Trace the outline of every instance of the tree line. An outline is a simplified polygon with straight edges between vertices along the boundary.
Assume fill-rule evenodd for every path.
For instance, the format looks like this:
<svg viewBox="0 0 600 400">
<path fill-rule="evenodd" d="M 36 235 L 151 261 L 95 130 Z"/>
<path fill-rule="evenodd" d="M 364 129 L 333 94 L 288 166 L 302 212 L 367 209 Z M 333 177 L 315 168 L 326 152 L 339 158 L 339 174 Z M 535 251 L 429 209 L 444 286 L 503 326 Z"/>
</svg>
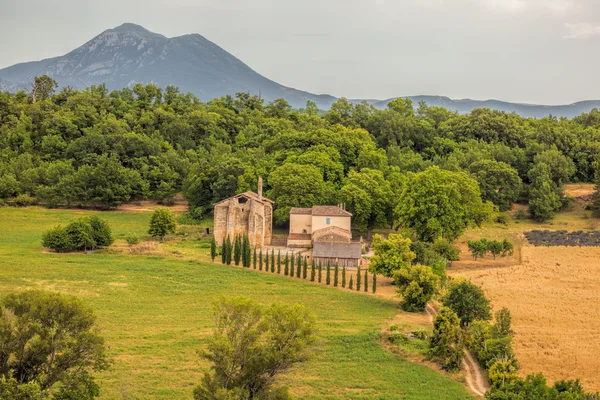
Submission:
<svg viewBox="0 0 600 400">
<path fill-rule="evenodd" d="M 200 218 L 210 212 L 213 203 L 240 192 L 256 189 L 258 176 L 265 176 L 265 194 L 276 202 L 275 223 L 287 223 L 290 208 L 345 202 L 357 228 L 368 231 L 376 227 L 399 224 L 414 227 L 424 239 L 433 240 L 443 235 L 452 240 L 467 224 L 480 222 L 494 205 L 499 211 L 508 210 L 515 201 L 529 201 L 532 217 L 541 220 L 550 219 L 565 203 L 562 187 L 567 182 L 593 182 L 600 159 L 600 111 L 595 110 L 572 119 L 550 117 L 534 119 L 482 108 L 465 115 L 421 103 L 415 110 L 410 99 L 395 99 L 382 111 L 366 103 L 354 104 L 342 98 L 324 113 L 309 101 L 304 109 L 295 110 L 282 98 L 265 105 L 262 98 L 244 93 L 203 102 L 171 85 L 162 90 L 151 83 L 109 92 L 103 84 L 82 90 L 58 89 L 45 77 L 37 78 L 31 93 L 0 93 L 0 200 L 22 206 L 36 201 L 49 206 L 78 206 L 111 208 L 133 199 L 152 199 L 167 202 L 180 190 L 190 202 L 193 216 Z M 420 219 L 423 210 L 435 210 L 431 223 Z"/>
</svg>

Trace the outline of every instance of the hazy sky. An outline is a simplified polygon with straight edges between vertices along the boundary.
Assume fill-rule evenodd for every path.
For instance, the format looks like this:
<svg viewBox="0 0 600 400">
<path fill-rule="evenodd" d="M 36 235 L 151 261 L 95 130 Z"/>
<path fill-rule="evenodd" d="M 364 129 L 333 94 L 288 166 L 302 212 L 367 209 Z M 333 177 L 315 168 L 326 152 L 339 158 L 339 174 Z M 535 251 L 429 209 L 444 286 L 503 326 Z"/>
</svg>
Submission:
<svg viewBox="0 0 600 400">
<path fill-rule="evenodd" d="M 309 91 L 353 98 L 388 98 L 393 96 L 427 94 L 444 95 L 454 98 L 494 99 L 545 104 L 559 104 L 588 99 L 600 99 L 600 0 L 250 0 L 0 0 L 0 66 L 61 55 L 81 45 L 104 30 L 129 22 L 140 24 L 150 30 L 170 37 L 190 33 L 200 33 L 236 56 L 258 72 L 282 84 Z"/>
</svg>

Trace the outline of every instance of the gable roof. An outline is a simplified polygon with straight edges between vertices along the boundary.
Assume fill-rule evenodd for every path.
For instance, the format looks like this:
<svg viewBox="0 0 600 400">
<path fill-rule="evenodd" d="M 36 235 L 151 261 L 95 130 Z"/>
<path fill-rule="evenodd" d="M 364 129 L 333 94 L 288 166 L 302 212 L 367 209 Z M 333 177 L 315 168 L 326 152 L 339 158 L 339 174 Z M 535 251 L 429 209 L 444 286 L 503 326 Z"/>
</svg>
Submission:
<svg viewBox="0 0 600 400">
<path fill-rule="evenodd" d="M 290 210 L 290 214 L 298 214 L 311 215 L 312 213 L 312 208 L 302 208 L 292 207 Z"/>
<path fill-rule="evenodd" d="M 312 235 L 314 242 L 327 242 L 334 243 L 332 242 L 343 243 L 349 243 L 352 238 L 352 233 L 349 231 L 343 228 L 335 226 L 331 226 L 314 231 Z"/>
<path fill-rule="evenodd" d="M 242 197 L 262 203 L 269 203 L 274 204 L 274 201 L 271 200 L 265 197 L 259 198 L 258 194 L 251 191 L 246 191 L 246 192 L 238 194 L 234 196 L 225 199 L 215 204 L 215 206 L 223 204 L 227 202 L 229 202 L 229 200 L 238 198 Z"/>
<path fill-rule="evenodd" d="M 348 243 L 315 242 L 313 245 L 312 256 L 318 258 L 330 258 L 353 259 L 360 259 L 362 256 L 362 244 L 354 242 Z"/>
<path fill-rule="evenodd" d="M 312 216 L 338 216 L 351 217 L 352 214 L 345 210 L 337 206 L 312 206 Z"/>
</svg>

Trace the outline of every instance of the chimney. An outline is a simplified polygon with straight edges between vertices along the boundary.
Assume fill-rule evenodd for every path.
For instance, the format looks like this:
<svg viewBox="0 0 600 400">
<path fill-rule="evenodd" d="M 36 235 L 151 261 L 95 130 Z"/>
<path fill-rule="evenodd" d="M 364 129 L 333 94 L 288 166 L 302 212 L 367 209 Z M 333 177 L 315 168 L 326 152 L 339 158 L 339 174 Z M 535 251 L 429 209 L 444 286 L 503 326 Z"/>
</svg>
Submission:
<svg viewBox="0 0 600 400">
<path fill-rule="evenodd" d="M 258 194 L 259 200 L 262 200 L 263 185 L 263 181 L 261 176 L 259 176 L 258 179 Z"/>
</svg>

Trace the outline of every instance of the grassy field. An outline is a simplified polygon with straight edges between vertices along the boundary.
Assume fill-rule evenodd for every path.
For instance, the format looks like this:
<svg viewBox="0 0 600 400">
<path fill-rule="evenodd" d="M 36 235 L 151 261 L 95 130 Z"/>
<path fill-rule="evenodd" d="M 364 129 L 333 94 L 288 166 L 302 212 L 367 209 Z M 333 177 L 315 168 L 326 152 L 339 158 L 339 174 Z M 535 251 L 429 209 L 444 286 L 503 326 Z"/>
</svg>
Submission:
<svg viewBox="0 0 600 400">
<path fill-rule="evenodd" d="M 99 328 L 107 343 L 112 361 L 112 368 L 98 377 L 104 399 L 189 399 L 193 388 L 207 366 L 197 355 L 211 331 L 210 301 L 218 295 L 245 295 L 266 304 L 276 301 L 304 303 L 318 315 L 321 339 L 314 358 L 282 379 L 299 399 L 472 399 L 460 383 L 451 378 L 386 351 L 380 344 L 380 331 L 398 312 L 397 304 L 383 298 L 337 290 L 297 280 L 207 263 L 205 241 L 196 240 L 193 234 L 176 243 L 158 245 L 157 255 L 130 255 L 120 239 L 115 249 L 91 254 L 51 254 L 42 252 L 40 238 L 43 231 L 80 215 L 92 214 L 84 211 L 0 208 L 0 293 L 31 288 L 42 288 L 79 296 L 96 311 Z M 109 221 L 118 240 L 130 233 L 145 234 L 150 215 L 146 212 L 110 212 L 100 215 Z"/>
</svg>

